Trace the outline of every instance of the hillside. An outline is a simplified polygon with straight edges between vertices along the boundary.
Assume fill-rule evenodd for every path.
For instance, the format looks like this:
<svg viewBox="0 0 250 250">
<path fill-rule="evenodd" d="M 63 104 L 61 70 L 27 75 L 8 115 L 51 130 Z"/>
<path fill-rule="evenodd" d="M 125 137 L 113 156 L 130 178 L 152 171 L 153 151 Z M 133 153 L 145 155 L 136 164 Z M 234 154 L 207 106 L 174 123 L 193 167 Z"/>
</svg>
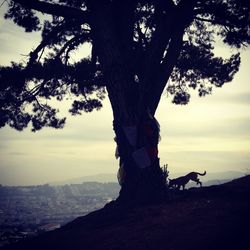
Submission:
<svg viewBox="0 0 250 250">
<path fill-rule="evenodd" d="M 43 234 L 38 237 L 10 246 L 5 247 L 0 249 L 7 250 L 28 250 L 53 249 L 64 250 L 72 249 L 111 250 L 115 249 L 124 250 L 149 250 L 153 249 L 162 250 L 168 249 L 175 250 L 203 249 L 201 250 L 245 249 L 249 245 L 250 233 L 250 175 L 243 177 L 221 185 L 201 188 L 193 188 L 186 191 L 173 191 L 169 193 L 169 201 L 162 204 L 126 209 L 120 208 L 111 203 L 99 210 L 91 213 L 86 216 L 80 217 L 63 227 L 57 230 Z"/>
</svg>

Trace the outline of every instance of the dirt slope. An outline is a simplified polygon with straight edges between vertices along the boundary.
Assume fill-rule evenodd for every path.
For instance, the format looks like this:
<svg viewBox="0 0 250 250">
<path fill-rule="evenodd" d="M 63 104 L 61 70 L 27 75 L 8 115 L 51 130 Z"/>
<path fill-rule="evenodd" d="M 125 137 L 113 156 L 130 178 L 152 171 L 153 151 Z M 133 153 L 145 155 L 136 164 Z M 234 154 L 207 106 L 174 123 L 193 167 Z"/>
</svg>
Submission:
<svg viewBox="0 0 250 250">
<path fill-rule="evenodd" d="M 80 217 L 60 229 L 46 233 L 33 239 L 2 248 L 4 250 L 47 250 L 51 249 L 60 250 L 105 250 L 180 250 L 199 249 L 203 250 L 246 249 L 250 246 L 250 176 L 244 177 L 222 185 L 208 187 L 191 189 L 187 191 L 173 191 L 169 193 L 170 200 L 163 204 L 126 209 L 116 207 L 115 205 L 111 204 L 100 210 L 93 212 L 86 216 Z"/>
</svg>

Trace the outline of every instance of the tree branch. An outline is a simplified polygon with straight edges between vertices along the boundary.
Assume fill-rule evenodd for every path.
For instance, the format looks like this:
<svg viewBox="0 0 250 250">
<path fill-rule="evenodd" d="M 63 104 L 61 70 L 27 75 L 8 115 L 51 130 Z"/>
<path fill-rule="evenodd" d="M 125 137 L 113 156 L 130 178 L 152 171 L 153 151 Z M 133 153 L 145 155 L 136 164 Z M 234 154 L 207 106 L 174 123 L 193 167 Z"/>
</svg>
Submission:
<svg viewBox="0 0 250 250">
<path fill-rule="evenodd" d="M 146 91 L 144 94 L 144 98 L 151 111 L 152 115 L 154 114 L 158 105 L 162 93 L 170 76 L 174 66 L 177 60 L 182 47 L 182 40 L 185 29 L 192 22 L 193 18 L 193 13 L 194 5 L 195 1 L 185 2 L 187 1 L 181 1 L 177 6 L 173 8 L 169 14 L 168 18 L 165 22 L 165 27 L 163 24 L 161 28 L 166 35 L 160 41 L 156 41 L 158 53 L 158 55 L 152 55 L 156 56 L 153 61 L 151 61 L 150 73 L 145 86 Z M 167 48 L 167 53 L 164 59 L 163 57 L 163 56 Z M 162 38 L 162 33 L 158 35 Z"/>
<path fill-rule="evenodd" d="M 173 26 L 172 20 L 174 16 L 175 7 L 171 6 L 171 7 L 168 11 L 168 15 L 166 16 L 162 14 L 163 8 L 162 3 L 161 5 L 156 7 L 156 11 L 161 13 L 161 18 L 158 17 L 156 29 L 156 31 L 154 32 L 152 40 L 145 57 L 144 60 L 143 72 L 145 77 L 144 77 L 143 81 L 146 86 L 142 88 L 147 89 L 151 79 L 154 74 L 155 65 L 160 61 L 162 57 L 167 45 L 171 35 L 171 33 Z M 165 35 L 162 34 L 164 33 Z"/>
<path fill-rule="evenodd" d="M 76 35 L 72 38 L 67 41 L 63 46 L 58 53 L 55 58 L 59 58 L 66 50 L 66 55 L 77 46 L 82 43 L 83 43 L 88 40 L 89 36 L 89 33 L 82 33 L 84 34 Z M 65 56 L 66 60 L 65 61 L 65 65 L 68 60 L 67 56 Z"/>
<path fill-rule="evenodd" d="M 59 32 L 64 30 L 69 24 L 64 22 L 64 23 L 56 27 L 44 38 L 43 39 L 40 44 L 36 47 L 36 49 L 31 52 L 30 53 L 30 59 L 27 65 L 30 66 L 35 62 L 38 56 L 38 53 L 48 45 L 49 43 Z"/>
<path fill-rule="evenodd" d="M 169 45 L 168 52 L 161 65 L 160 64 L 158 69 L 159 69 L 157 73 L 158 79 L 156 79 L 155 83 L 150 91 L 149 102 L 149 107 L 152 114 L 153 116 L 158 106 L 158 105 L 163 91 L 171 74 L 174 67 L 181 51 L 183 43 L 182 38 L 183 40 L 184 29 L 176 33 L 174 37 L 173 36 Z"/>
<path fill-rule="evenodd" d="M 67 41 L 60 50 L 56 56 L 56 58 L 58 58 L 64 53 L 68 46 L 69 47 L 70 45 L 74 46 L 73 44 L 79 40 L 80 36 L 74 36 L 74 37 Z"/>
<path fill-rule="evenodd" d="M 72 26 L 75 25 L 80 25 L 80 23 L 75 20 L 67 20 L 66 22 L 65 20 L 62 24 L 55 27 L 53 29 L 50 33 L 45 36 L 41 42 L 36 48 L 36 49 L 31 52 L 30 55 L 30 59 L 27 65 L 30 66 L 33 64 L 38 57 L 38 53 L 48 45 L 54 37 L 58 36 L 58 32 L 59 33 L 66 30 L 67 28 Z M 78 35 L 77 38 L 73 39 L 75 40 L 80 40 L 80 35 Z M 61 54 L 59 51 L 59 57 L 63 52 L 63 50 Z M 69 44 L 69 40 L 67 43 L 67 47 Z M 84 34 L 87 35 L 87 33 Z M 71 41 L 73 41 L 72 38 Z M 64 51 L 66 49 L 65 47 Z"/>
<path fill-rule="evenodd" d="M 217 25 L 215 24 L 220 25 L 227 27 L 226 26 L 229 24 L 225 22 L 228 20 L 224 20 L 224 23 L 221 21 L 208 19 L 199 17 L 196 16 L 194 19 L 199 21 L 208 22 L 214 25 Z"/>
<path fill-rule="evenodd" d="M 26 101 L 34 100 L 39 93 L 41 89 L 44 85 L 44 83 L 40 83 L 42 84 L 39 84 L 34 87 L 30 90 L 27 90 L 27 94 L 26 92 L 21 100 L 21 103 L 24 103 Z"/>
<path fill-rule="evenodd" d="M 197 17 L 196 17 L 193 19 L 200 21 L 206 22 L 213 23 L 214 21 L 210 19 L 201 18 Z"/>
<path fill-rule="evenodd" d="M 87 11 L 83 11 L 80 9 L 75 8 L 61 5 L 59 4 L 53 4 L 41 1 L 35 0 L 30 1 L 24 0 L 12 0 L 12 1 L 21 5 L 27 8 L 39 11 L 40 12 L 52 15 L 65 17 L 66 18 L 70 18 L 79 19 L 83 22 L 88 22 L 89 18 Z"/>
</svg>

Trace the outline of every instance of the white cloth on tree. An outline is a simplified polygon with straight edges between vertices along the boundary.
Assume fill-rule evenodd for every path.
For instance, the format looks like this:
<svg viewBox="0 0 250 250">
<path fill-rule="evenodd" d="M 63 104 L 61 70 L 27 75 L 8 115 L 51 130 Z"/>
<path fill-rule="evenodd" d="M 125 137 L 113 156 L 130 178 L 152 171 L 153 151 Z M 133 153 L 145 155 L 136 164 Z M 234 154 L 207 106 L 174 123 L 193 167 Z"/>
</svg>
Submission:
<svg viewBox="0 0 250 250">
<path fill-rule="evenodd" d="M 151 165 L 151 161 L 148 155 L 148 153 L 145 147 L 141 147 L 143 148 L 140 148 L 133 152 L 132 156 L 136 163 L 138 167 L 143 168 L 149 167 Z"/>
</svg>

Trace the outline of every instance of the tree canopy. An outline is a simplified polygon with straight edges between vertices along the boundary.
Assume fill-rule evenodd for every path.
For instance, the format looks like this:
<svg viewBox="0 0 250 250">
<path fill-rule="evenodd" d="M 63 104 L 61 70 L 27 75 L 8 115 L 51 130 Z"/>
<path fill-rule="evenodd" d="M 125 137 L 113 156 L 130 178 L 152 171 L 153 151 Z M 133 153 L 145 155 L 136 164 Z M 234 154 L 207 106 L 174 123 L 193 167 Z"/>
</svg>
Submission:
<svg viewBox="0 0 250 250">
<path fill-rule="evenodd" d="M 8 125 L 18 130 L 23 130 L 31 122 L 33 131 L 38 130 L 45 126 L 62 128 L 66 120 L 57 118 L 57 110 L 48 104 L 44 104 L 43 100 L 54 98 L 61 101 L 69 95 L 74 96 L 70 113 L 75 115 L 101 108 L 103 99 L 108 91 L 114 113 L 119 105 L 131 106 L 138 110 L 143 106 L 147 107 L 154 114 L 164 89 L 173 96 L 173 104 L 187 104 L 190 98 L 189 89 L 196 89 L 201 97 L 211 93 L 213 87 L 220 87 L 225 83 L 232 80 L 240 65 L 240 53 L 238 52 L 226 59 L 214 55 L 213 51 L 216 40 L 220 39 L 227 45 L 238 49 L 248 45 L 250 41 L 249 24 L 249 0 L 128 0 L 60 0 L 40 1 L 10 0 L 5 3 L 9 5 L 4 18 L 12 19 L 15 24 L 24 28 L 25 32 L 41 31 L 41 41 L 34 50 L 30 51 L 29 55 L 25 63 L 12 62 L 11 66 L 0 68 L 0 127 Z M 88 42 L 91 52 L 89 57 L 82 55 L 82 59 L 77 61 L 71 59 L 74 52 Z M 42 17 L 40 13 L 49 14 Z"/>
</svg>

